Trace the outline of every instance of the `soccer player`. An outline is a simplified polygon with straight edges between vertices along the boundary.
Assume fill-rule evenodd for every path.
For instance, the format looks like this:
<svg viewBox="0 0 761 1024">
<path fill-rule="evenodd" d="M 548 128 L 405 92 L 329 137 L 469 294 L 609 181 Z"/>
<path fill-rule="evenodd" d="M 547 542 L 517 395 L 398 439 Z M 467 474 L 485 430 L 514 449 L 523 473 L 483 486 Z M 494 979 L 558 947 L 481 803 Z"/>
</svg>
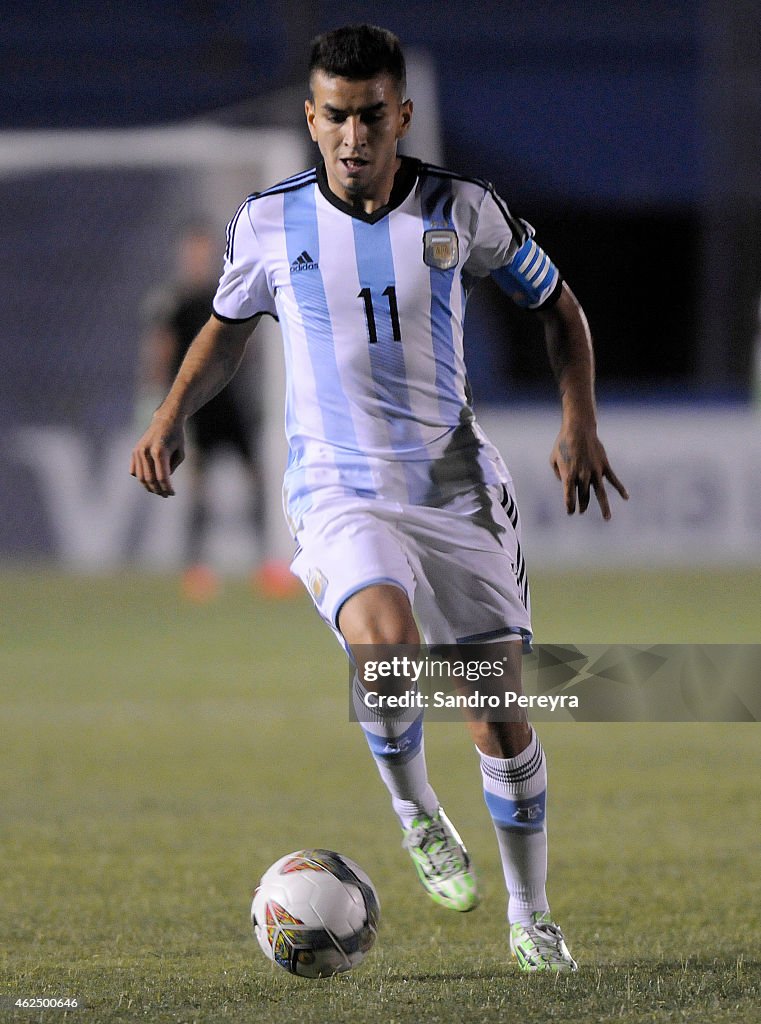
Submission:
<svg viewBox="0 0 761 1024">
<path fill-rule="evenodd" d="M 512 480 L 500 456 L 475 421 L 463 360 L 463 325 L 467 295 L 478 279 L 490 273 L 519 306 L 538 311 L 561 396 L 563 421 L 550 458 L 569 513 L 586 511 L 593 491 L 605 519 L 611 516 L 605 481 L 626 499 L 596 433 L 591 336 L 583 312 L 527 223 L 514 217 L 489 184 L 396 154 L 413 118 L 400 42 L 386 30 L 364 25 L 338 29 L 317 38 L 312 46 L 306 120 L 323 162 L 245 200 L 229 224 L 224 268 L 210 318 L 189 350 L 174 384 L 132 453 L 131 471 L 148 490 L 166 498 L 174 493 L 171 474 L 183 459 L 185 420 L 229 380 L 241 360 L 247 340 L 263 313 L 280 318 L 287 374 L 286 427 L 290 450 L 284 490 L 287 514 L 298 549 L 292 567 L 312 594 L 316 607 L 357 665 L 354 696 L 373 757 L 389 792 L 420 880 L 434 900 L 454 910 L 468 911 L 478 903 L 477 883 L 468 854 L 428 780 L 421 719 L 384 711 L 368 714 L 363 669 L 368 645 L 441 644 L 496 642 L 507 663 L 510 689 L 520 693 L 522 646 L 531 635 L 528 587 Z M 547 902 L 546 763 L 540 742 L 528 721 L 492 722 L 474 718 L 467 723 L 479 755 L 485 800 L 493 821 L 507 886 L 510 947 L 524 971 L 577 969 Z"/>
</svg>

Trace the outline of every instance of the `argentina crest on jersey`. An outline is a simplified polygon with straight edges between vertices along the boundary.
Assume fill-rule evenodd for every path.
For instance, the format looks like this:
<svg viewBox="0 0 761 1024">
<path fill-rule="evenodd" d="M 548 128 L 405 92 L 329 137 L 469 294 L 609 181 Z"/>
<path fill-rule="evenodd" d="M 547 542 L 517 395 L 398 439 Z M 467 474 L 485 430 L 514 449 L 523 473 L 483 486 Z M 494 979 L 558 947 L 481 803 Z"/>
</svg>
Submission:
<svg viewBox="0 0 761 1024">
<path fill-rule="evenodd" d="M 459 245 L 457 233 L 454 229 L 446 228 L 427 229 L 423 235 L 423 258 L 426 265 L 435 269 L 448 270 L 456 266 L 459 260 Z"/>
</svg>

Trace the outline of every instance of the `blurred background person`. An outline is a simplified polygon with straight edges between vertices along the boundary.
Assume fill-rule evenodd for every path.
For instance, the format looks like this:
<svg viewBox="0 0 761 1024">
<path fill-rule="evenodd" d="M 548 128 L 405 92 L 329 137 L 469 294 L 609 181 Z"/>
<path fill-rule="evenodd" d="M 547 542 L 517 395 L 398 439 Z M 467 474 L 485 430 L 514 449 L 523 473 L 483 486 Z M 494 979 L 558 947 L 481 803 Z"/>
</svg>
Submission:
<svg viewBox="0 0 761 1024">
<path fill-rule="evenodd" d="M 259 375 L 247 375 L 245 391 L 230 384 L 189 420 L 190 510 L 187 523 L 182 591 L 189 600 L 208 601 L 219 593 L 221 578 L 207 555 L 209 530 L 213 514 L 213 499 L 208 477 L 213 460 L 226 451 L 236 455 L 244 472 L 249 493 L 248 516 L 260 564 L 252 569 L 252 584 L 271 596 L 285 596 L 295 590 L 297 585 L 286 565 L 264 559 L 266 507 L 260 458 L 262 414 Z M 185 225 L 178 236 L 174 279 L 147 295 L 143 312 L 145 327 L 141 348 L 136 416 L 143 430 L 166 388 L 171 384 L 194 337 L 209 316 L 219 277 L 219 246 L 216 234 L 206 222 L 198 218 Z"/>
</svg>

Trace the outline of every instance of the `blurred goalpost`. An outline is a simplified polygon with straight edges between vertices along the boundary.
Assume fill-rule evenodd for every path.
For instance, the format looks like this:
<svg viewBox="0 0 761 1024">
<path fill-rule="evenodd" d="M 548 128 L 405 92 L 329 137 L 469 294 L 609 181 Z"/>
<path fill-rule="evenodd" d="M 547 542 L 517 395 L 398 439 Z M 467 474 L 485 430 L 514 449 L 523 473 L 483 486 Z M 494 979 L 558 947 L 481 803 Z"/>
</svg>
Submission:
<svg viewBox="0 0 761 1024">
<path fill-rule="evenodd" d="M 309 159 L 303 133 L 282 129 L 242 129 L 200 124 L 146 129 L 22 132 L 0 133 L 0 201 L 11 216 L 5 220 L 11 248 L 20 255 L 18 276 L 13 282 L 4 274 L 3 288 L 27 314 L 27 327 L 45 342 L 16 334 L 12 316 L 0 337 L 0 355 L 26 349 L 1 405 L 4 431 L 19 430 L 28 448 L 46 444 L 43 431 L 48 430 L 50 447 L 78 432 L 88 459 L 112 450 L 110 437 L 134 433 L 135 375 L 141 331 L 141 307 L 149 290 L 172 279 L 176 236 L 183 223 L 201 218 L 219 232 L 221 271 L 225 226 L 245 196 L 306 167 Z M 280 496 L 288 449 L 284 436 L 284 372 L 279 326 L 265 316 L 256 331 L 256 364 L 246 358 L 234 384 L 243 393 L 250 375 L 258 374 L 262 428 L 260 439 L 267 516 L 266 550 L 258 556 L 289 560 L 293 545 L 283 518 Z M 134 515 L 134 497 L 126 490 L 105 497 L 101 516 L 84 509 L 85 526 L 79 532 L 73 523 L 52 531 L 71 540 L 62 560 L 86 567 L 128 560 L 127 522 L 121 531 L 113 524 L 114 514 Z M 180 557 L 181 542 L 165 535 L 182 530 L 181 500 L 175 499 L 177 509 L 140 511 L 157 528 L 142 533 L 164 533 L 163 541 L 148 537 L 132 552 L 138 561 L 167 566 Z M 61 482 L 49 504 L 54 518 L 76 501 Z M 233 567 L 234 555 L 228 550 L 227 567 Z M 122 458 L 124 444 L 115 446 Z"/>
</svg>

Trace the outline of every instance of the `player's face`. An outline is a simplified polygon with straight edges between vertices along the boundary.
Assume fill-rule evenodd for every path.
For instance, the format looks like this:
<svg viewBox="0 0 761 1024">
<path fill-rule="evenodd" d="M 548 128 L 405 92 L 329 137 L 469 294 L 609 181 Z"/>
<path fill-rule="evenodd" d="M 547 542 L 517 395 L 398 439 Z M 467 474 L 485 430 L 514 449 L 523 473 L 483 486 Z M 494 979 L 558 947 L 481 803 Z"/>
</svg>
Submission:
<svg viewBox="0 0 761 1024">
<path fill-rule="evenodd" d="M 312 139 L 317 143 L 325 163 L 330 188 L 338 197 L 351 204 L 361 204 L 367 213 L 389 202 L 395 173 L 398 167 L 397 143 L 408 131 L 412 114 L 412 102 L 402 100 L 395 80 L 387 72 L 367 80 L 357 81 L 327 75 L 321 71 L 315 71 L 311 82 L 313 98 L 305 103 L 307 122 Z"/>
</svg>

